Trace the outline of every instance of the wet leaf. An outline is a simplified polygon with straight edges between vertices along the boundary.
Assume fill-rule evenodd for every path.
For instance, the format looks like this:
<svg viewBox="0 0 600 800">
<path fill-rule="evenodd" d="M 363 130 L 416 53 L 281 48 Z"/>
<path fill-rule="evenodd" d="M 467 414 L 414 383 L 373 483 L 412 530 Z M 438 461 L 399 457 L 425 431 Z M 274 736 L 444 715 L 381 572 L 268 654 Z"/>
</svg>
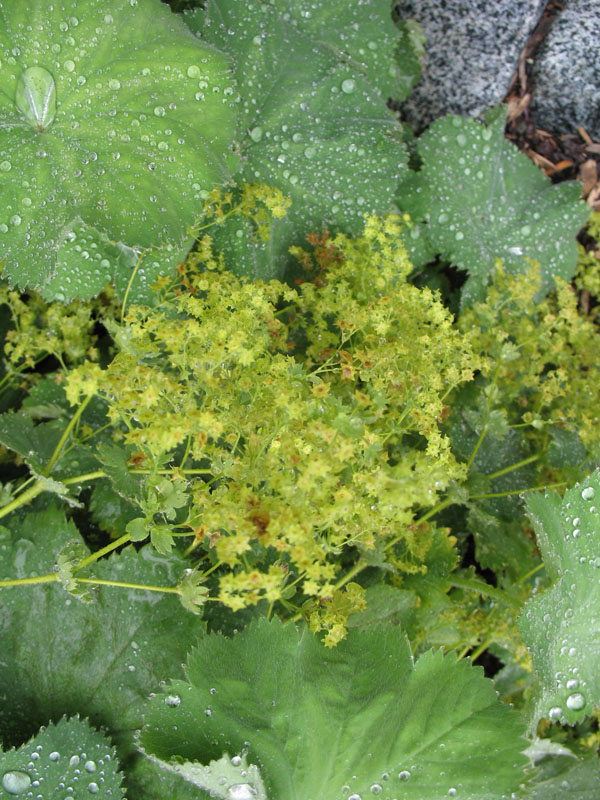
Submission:
<svg viewBox="0 0 600 800">
<path fill-rule="evenodd" d="M 368 797 L 385 792 L 399 800 L 431 800 L 455 794 L 465 799 L 500 798 L 518 787 L 526 759 L 519 754 L 525 745 L 516 713 L 498 703 L 492 683 L 483 678 L 481 670 L 437 652 L 428 652 L 414 666 L 406 638 L 398 628 L 386 626 L 361 632 L 355 630 L 333 650 L 327 650 L 308 630 L 262 619 L 229 640 L 219 635 L 207 635 L 189 657 L 186 681 L 175 681 L 149 704 L 140 743 L 148 755 L 182 774 L 186 771 L 204 789 L 202 767 L 226 755 L 259 767 L 268 798 L 298 797 L 334 800 L 342 796 Z M 248 776 L 246 794 L 234 795 L 225 784 L 217 796 L 225 798 L 262 796 Z"/>
<path fill-rule="evenodd" d="M 539 547 L 547 570 L 555 585 L 544 593 L 532 599 L 525 608 L 519 623 L 522 636 L 532 653 L 533 661 L 539 680 L 539 689 L 532 705 L 531 718 L 532 727 L 542 717 L 573 724 L 581 720 L 600 704 L 600 676 L 598 669 L 600 654 L 600 530 L 600 472 L 596 471 L 583 483 L 567 491 L 562 499 L 557 493 L 529 495 L 526 505 L 535 529 Z"/>
<path fill-rule="evenodd" d="M 243 164 L 240 180 L 250 183 L 262 182 L 277 187 L 293 201 L 285 218 L 273 222 L 269 240 L 261 241 L 252 228 L 235 218 L 210 234 L 236 272 L 266 278 L 281 277 L 292 262 L 287 250 L 292 244 L 302 245 L 307 233 L 327 228 L 348 233 L 361 231 L 364 214 L 390 211 L 397 179 L 405 170 L 406 155 L 401 140 L 401 129 L 386 106 L 387 93 L 397 77 L 398 66 L 394 54 L 398 39 L 387 0 L 352 5 L 351 12 L 346 2 L 312 3 L 281 0 L 273 4 L 250 0 L 241 4 L 232 0 L 211 0 L 205 7 L 185 16 L 188 26 L 204 40 L 231 53 L 236 63 L 235 75 L 241 97 L 238 139 Z"/>
<path fill-rule="evenodd" d="M 397 204 L 419 221 L 427 221 L 427 234 L 432 248 L 453 265 L 467 271 L 469 277 L 462 291 L 462 306 L 485 298 L 485 289 L 492 277 L 495 259 L 500 258 L 508 273 L 526 272 L 529 258 L 541 262 L 542 284 L 538 297 L 544 296 L 554 286 L 553 275 L 568 280 L 574 275 L 577 259 L 575 235 L 589 217 L 589 208 L 578 200 L 582 187 L 576 182 L 554 185 L 532 162 L 504 137 L 505 111 L 499 111 L 486 127 L 472 119 L 448 116 L 434 122 L 418 141 L 418 151 L 423 163 L 421 170 L 399 186 Z"/>
<path fill-rule="evenodd" d="M 69 719 L 62 719 L 41 729 L 37 735 L 17 749 L 0 752 L 0 783 L 3 797 L 21 796 L 26 797 L 89 797 L 116 800 L 124 799 L 124 793 L 121 783 L 122 778 L 114 749 L 106 736 L 91 727 L 87 721 L 76 717 Z"/>
<path fill-rule="evenodd" d="M 202 206 L 202 198 L 214 185 L 226 182 L 234 162 L 229 149 L 235 124 L 234 93 L 228 57 L 191 36 L 183 22 L 158 0 L 78 0 L 52 3 L 36 0 L 26 4 L 0 0 L 0 173 L 0 259 L 6 259 L 4 274 L 17 287 L 40 287 L 46 296 L 65 300 L 95 295 L 118 270 L 131 274 L 130 266 L 122 263 L 121 250 L 124 246 L 137 251 L 170 242 L 175 249 L 188 239 L 187 229 Z"/>
</svg>

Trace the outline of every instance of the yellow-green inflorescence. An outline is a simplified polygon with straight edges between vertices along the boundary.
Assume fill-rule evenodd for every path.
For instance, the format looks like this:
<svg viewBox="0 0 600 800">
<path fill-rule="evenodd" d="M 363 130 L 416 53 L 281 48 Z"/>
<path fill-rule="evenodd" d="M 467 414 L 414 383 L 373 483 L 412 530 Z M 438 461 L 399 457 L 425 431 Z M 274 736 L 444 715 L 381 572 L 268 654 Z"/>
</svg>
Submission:
<svg viewBox="0 0 600 800">
<path fill-rule="evenodd" d="M 360 238 L 312 236 L 313 254 L 296 250 L 308 277 L 293 287 L 276 281 L 265 283 L 242 280 L 220 267 L 205 236 L 198 251 L 189 258 L 178 285 L 163 286 L 157 308 L 131 307 L 122 322 L 111 329 L 118 351 L 106 370 L 91 361 L 70 372 L 65 389 L 72 404 L 94 393 L 107 400 L 110 418 L 125 444 L 132 446 L 147 466 L 172 464 L 175 448 L 185 448 L 183 467 L 202 467 L 206 474 L 188 483 L 189 506 L 185 523 L 196 535 L 197 551 L 221 566 L 218 599 L 235 611 L 265 598 L 270 604 L 289 597 L 292 585 L 312 601 L 312 627 L 326 629 L 329 645 L 344 637 L 346 614 L 363 607 L 363 590 L 357 585 L 335 587 L 345 552 L 352 563 L 372 550 L 401 541 L 401 558 L 389 546 L 385 558 L 397 571 L 420 571 L 429 545 L 427 535 L 413 523 L 419 510 L 432 507 L 451 481 L 465 478 L 465 465 L 457 462 L 441 429 L 447 395 L 487 363 L 456 328 L 451 315 L 429 289 L 419 289 L 406 281 L 411 268 L 401 241 L 402 218 L 393 215 L 382 220 L 370 217 Z"/>
</svg>

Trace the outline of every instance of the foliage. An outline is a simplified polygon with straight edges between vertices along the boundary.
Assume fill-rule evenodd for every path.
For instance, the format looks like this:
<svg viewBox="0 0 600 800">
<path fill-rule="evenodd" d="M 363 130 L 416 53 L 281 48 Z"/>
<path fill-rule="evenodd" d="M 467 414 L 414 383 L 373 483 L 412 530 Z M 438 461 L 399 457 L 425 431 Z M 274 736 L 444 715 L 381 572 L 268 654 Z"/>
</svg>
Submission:
<svg viewBox="0 0 600 800">
<path fill-rule="evenodd" d="M 0 152 L 1 187 L 0 258 L 5 260 L 5 274 L 14 286 L 41 288 L 46 296 L 67 299 L 94 296 L 108 283 L 115 271 L 125 271 L 127 281 L 141 250 L 168 243 L 180 248 L 200 203 L 212 186 L 226 181 L 234 164 L 229 148 L 235 123 L 233 86 L 227 56 L 192 38 L 182 22 L 158 0 L 127 2 L 93 0 L 48 4 L 43 0 L 24 5 L 16 0 L 1 0 L 0 9 L 3 22 L 0 34 L 1 117 Z M 35 20 L 35 36 L 30 33 L 29 21 Z"/>
<path fill-rule="evenodd" d="M 4 234 L 7 285 L 0 286 L 0 603 L 1 792 L 69 797 L 192 798 L 440 798 L 596 798 L 599 784 L 598 587 L 600 434 L 597 215 L 575 249 L 574 232 L 587 216 L 576 185 L 553 186 L 503 138 L 503 115 L 495 110 L 486 122 L 445 117 L 416 141 L 385 105 L 389 95 L 403 100 L 418 77 L 425 35 L 412 21 L 393 21 L 388 0 L 361 3 L 215 0 L 170 5 L 196 9 L 178 17 L 157 0 L 53 3 L 50 10 L 0 0 L 2 75 L 0 146 L 5 211 L 22 219 Z M 157 166 L 129 197 L 122 176 L 146 174 L 146 157 Z M 36 195 L 24 217 L 15 205 L 33 187 Z M 44 137 L 45 158 L 34 160 L 40 136 Z"/>
<path fill-rule="evenodd" d="M 100 798 L 114 798 L 120 800 L 124 795 L 120 785 L 122 780 L 113 748 L 105 736 L 91 728 L 87 722 L 76 717 L 68 720 L 63 718 L 56 723 L 42 728 L 38 734 L 20 748 L 0 753 L 1 786 L 5 795 L 17 795 L 32 796 L 41 784 L 45 795 L 78 797 L 91 794 Z"/>
<path fill-rule="evenodd" d="M 289 246 L 301 244 L 307 231 L 327 228 L 356 234 L 361 228 L 364 213 L 383 213 L 391 209 L 396 182 L 406 169 L 400 128 L 385 103 L 389 95 L 405 95 L 410 76 L 418 73 L 415 38 L 404 37 L 400 45 L 399 31 L 391 23 L 389 0 L 351 4 L 338 0 L 320 4 L 282 0 L 266 3 L 253 0 L 241 4 L 232 0 L 210 0 L 204 8 L 185 15 L 186 23 L 202 40 L 232 54 L 236 65 L 234 72 L 241 98 L 237 140 L 242 162 L 239 180 L 251 183 L 263 181 L 282 190 L 293 201 L 287 216 L 273 225 L 267 240 L 255 236 L 251 222 L 235 218 L 216 233 L 216 243 L 236 272 L 262 278 L 281 277 L 290 269 Z M 401 52 L 402 65 L 396 57 Z"/>
<path fill-rule="evenodd" d="M 445 259 L 468 273 L 468 280 L 462 292 L 462 304 L 484 299 L 486 287 L 494 273 L 495 260 L 500 258 L 509 273 L 524 272 L 528 259 L 538 260 L 543 265 L 538 300 L 549 291 L 556 276 L 568 281 L 574 274 L 577 256 L 574 236 L 589 216 L 589 208 L 577 199 L 581 192 L 579 184 L 567 183 L 554 186 L 533 163 L 504 138 L 505 112 L 503 108 L 488 116 L 488 126 L 455 116 L 447 116 L 433 123 L 416 145 L 423 165 L 418 172 L 408 174 L 398 190 L 398 205 L 417 221 L 426 221 L 425 235 L 430 239 L 432 249 Z"/>
<path fill-rule="evenodd" d="M 600 560 L 598 553 L 598 534 L 600 530 L 600 514 L 594 500 L 600 497 L 600 474 L 598 470 L 583 483 L 567 491 L 562 500 L 555 492 L 546 496 L 535 495 L 527 499 L 527 508 L 535 526 L 538 543 L 548 571 L 556 585 L 526 605 L 520 624 L 524 641 L 532 648 L 534 664 L 540 678 L 540 689 L 533 711 L 533 722 L 543 717 L 553 720 L 565 720 L 570 724 L 581 721 L 594 707 L 600 706 L 600 685 L 597 668 L 598 658 L 600 599 L 597 577 Z"/>
<path fill-rule="evenodd" d="M 524 763 L 522 729 L 517 714 L 498 702 L 491 683 L 484 679 L 480 669 L 440 653 L 427 653 L 413 664 L 408 642 L 398 628 L 373 629 L 361 636 L 354 634 L 333 653 L 324 650 L 308 631 L 298 633 L 293 626 L 261 620 L 231 640 L 212 634 L 191 654 L 186 669 L 187 681 L 175 681 L 150 703 L 141 740 L 144 751 L 208 792 L 225 800 L 231 796 L 230 781 L 219 783 L 210 775 L 197 774 L 195 764 L 205 763 L 218 752 L 260 766 L 260 778 L 265 790 L 243 796 L 333 798 L 340 795 L 360 797 L 386 793 L 405 800 L 450 796 L 499 798 L 518 788 L 516 763 Z M 259 788 L 251 777 L 237 779 L 238 784 Z"/>
</svg>

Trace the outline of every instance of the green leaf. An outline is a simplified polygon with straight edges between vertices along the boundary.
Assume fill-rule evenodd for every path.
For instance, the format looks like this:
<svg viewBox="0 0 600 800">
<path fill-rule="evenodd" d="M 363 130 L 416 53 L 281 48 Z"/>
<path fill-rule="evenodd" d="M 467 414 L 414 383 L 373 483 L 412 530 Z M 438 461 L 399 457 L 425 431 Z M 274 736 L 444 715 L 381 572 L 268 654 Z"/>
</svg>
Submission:
<svg viewBox="0 0 600 800">
<path fill-rule="evenodd" d="M 131 454 L 131 448 L 126 449 L 115 444 L 104 442 L 99 444 L 96 450 L 96 456 L 110 480 L 116 492 L 123 498 L 131 502 L 138 502 L 142 496 L 142 484 L 147 476 L 132 474 L 128 465 Z"/>
<path fill-rule="evenodd" d="M 406 155 L 401 140 L 401 129 L 386 106 L 387 92 L 398 68 L 393 56 L 398 34 L 392 22 L 388 0 L 349 5 L 343 0 L 318 4 L 280 0 L 273 4 L 251 0 L 242 4 L 233 0 L 212 0 L 201 10 L 185 15 L 188 26 L 205 41 L 232 52 L 236 63 L 235 75 L 242 98 L 238 136 L 243 163 L 240 179 L 251 184 L 261 182 L 277 187 L 293 201 L 285 218 L 273 221 L 269 241 L 257 241 L 252 227 L 235 217 L 221 227 L 209 230 L 218 250 L 224 251 L 225 260 L 236 272 L 264 278 L 281 277 L 291 262 L 288 247 L 303 244 L 307 233 L 328 228 L 350 233 L 362 230 L 364 214 L 390 211 L 397 180 L 405 168 Z"/>
<path fill-rule="evenodd" d="M 42 473 L 60 439 L 66 420 L 62 425 L 49 427 L 47 423 L 35 426 L 30 416 L 25 416 L 20 413 L 5 413 L 0 416 L 0 443 L 20 455 L 28 466 L 37 474 Z"/>
<path fill-rule="evenodd" d="M 566 492 L 563 499 L 556 493 L 529 495 L 526 505 L 535 529 L 539 547 L 548 573 L 555 584 L 543 594 L 535 597 L 526 606 L 519 622 L 521 634 L 531 653 L 539 681 L 539 689 L 532 705 L 532 727 L 541 717 L 574 724 L 600 704 L 600 674 L 598 670 L 600 655 L 600 584 L 598 580 L 600 564 L 600 512 L 596 504 L 600 501 L 600 472 L 596 471 L 585 482 Z"/>
<path fill-rule="evenodd" d="M 364 797 L 384 791 L 399 800 L 428 800 L 456 793 L 462 798 L 499 798 L 518 788 L 525 743 L 516 713 L 498 703 L 492 683 L 483 678 L 481 670 L 437 652 L 426 653 L 414 666 L 407 641 L 398 628 L 387 626 L 362 632 L 354 631 L 334 650 L 327 650 L 306 629 L 260 619 L 230 640 L 218 635 L 208 635 L 190 655 L 186 671 L 189 682 L 176 681 L 150 702 L 140 740 L 143 750 L 153 758 L 191 770 L 228 755 L 258 766 L 269 798 L 315 798 L 333 800 L 352 793 Z M 226 784 L 218 796 L 229 797 Z M 244 796 L 253 797 L 250 787 Z"/>
<path fill-rule="evenodd" d="M 176 247 L 188 238 L 187 231 L 210 188 L 227 181 L 234 161 L 229 150 L 235 124 L 233 85 L 227 57 L 192 37 L 183 22 L 159 1 L 80 0 L 49 4 L 43 0 L 24 4 L 2 0 L 0 10 L 3 22 L 0 34 L 0 198 L 0 260 L 6 259 L 5 274 L 15 285 L 40 287 L 46 295 L 66 299 L 93 296 L 120 266 L 119 250 L 125 245 L 137 251 L 169 242 Z"/>
<path fill-rule="evenodd" d="M 474 120 L 448 116 L 434 122 L 418 141 L 418 150 L 423 163 L 422 169 L 399 187 L 397 204 L 419 221 L 427 220 L 429 240 L 435 251 L 455 266 L 468 272 L 468 280 L 463 288 L 462 305 L 485 299 L 485 289 L 492 277 L 495 259 L 500 258 L 507 272 L 515 274 L 526 271 L 529 258 L 540 262 L 542 281 L 538 297 L 544 296 L 554 285 L 553 275 L 568 280 L 574 275 L 577 259 L 575 235 L 589 217 L 589 207 L 578 201 L 582 185 L 574 182 L 555 185 L 522 153 L 504 137 L 505 112 L 501 111 L 488 127 Z"/>
<path fill-rule="evenodd" d="M 600 759 L 596 753 L 590 753 L 586 757 L 574 760 L 572 756 L 566 756 L 543 759 L 540 764 L 540 770 L 532 783 L 528 784 L 529 793 L 527 797 L 531 800 L 554 800 L 558 798 L 566 800 L 596 800 L 600 794 Z"/>
<path fill-rule="evenodd" d="M 56 723 L 43 727 L 36 736 L 19 748 L 0 753 L 0 781 L 4 796 L 45 797 L 89 797 L 118 799 L 125 797 L 121 785 L 122 777 L 113 747 L 104 735 L 91 727 L 87 721 L 76 718 L 62 719 Z"/>
<path fill-rule="evenodd" d="M 192 614 L 183 613 L 177 596 L 113 586 L 92 586 L 94 602 L 86 605 L 68 596 L 58 583 L 0 589 L 3 619 L 2 654 L 0 661 L 0 695 L 4 710 L 0 720 L 0 736 L 7 744 L 22 741 L 50 720 L 78 713 L 89 717 L 93 725 L 105 727 L 112 739 L 123 747 L 122 756 L 131 753 L 131 734 L 142 723 L 142 704 L 164 677 L 180 672 L 185 655 L 203 632 L 203 624 Z M 66 522 L 63 512 L 53 507 L 42 513 L 28 515 L 0 535 L 0 579 L 24 578 L 53 572 L 57 554 L 71 541 L 81 540 L 72 522 Z M 92 574 L 100 579 L 155 586 L 175 586 L 187 563 L 174 554 L 164 558 L 147 546 L 139 551 L 126 549 L 85 569 L 85 578 Z"/>
</svg>

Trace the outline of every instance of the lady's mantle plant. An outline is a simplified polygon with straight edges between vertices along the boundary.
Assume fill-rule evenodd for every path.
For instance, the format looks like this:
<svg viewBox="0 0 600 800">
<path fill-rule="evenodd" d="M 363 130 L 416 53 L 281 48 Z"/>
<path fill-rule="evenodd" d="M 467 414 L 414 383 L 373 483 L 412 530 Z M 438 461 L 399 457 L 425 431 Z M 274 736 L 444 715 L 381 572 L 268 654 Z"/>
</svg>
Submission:
<svg viewBox="0 0 600 800">
<path fill-rule="evenodd" d="M 227 181 L 234 160 L 229 149 L 234 131 L 234 91 L 228 58 L 215 48 L 200 42 L 160 0 L 78 0 L 67 2 L 0 0 L 0 261 L 5 261 L 4 274 L 14 286 L 42 286 L 46 295 L 62 298 L 91 297 L 108 283 L 119 261 L 128 278 L 137 251 L 169 242 L 180 245 L 207 191 Z"/>
</svg>

